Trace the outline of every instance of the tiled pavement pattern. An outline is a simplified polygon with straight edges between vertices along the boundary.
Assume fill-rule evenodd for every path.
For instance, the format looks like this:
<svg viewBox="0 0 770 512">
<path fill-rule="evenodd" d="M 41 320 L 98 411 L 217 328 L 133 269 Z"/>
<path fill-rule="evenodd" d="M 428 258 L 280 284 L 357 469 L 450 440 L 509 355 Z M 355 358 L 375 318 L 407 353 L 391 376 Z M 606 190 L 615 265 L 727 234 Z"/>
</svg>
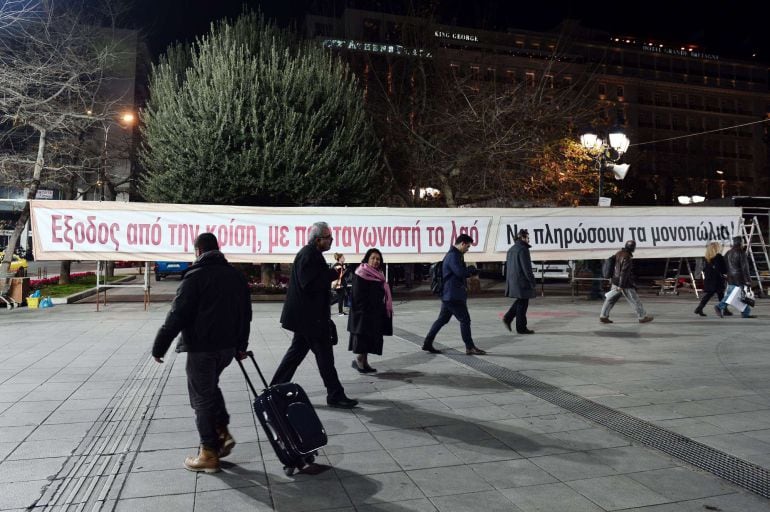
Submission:
<svg viewBox="0 0 770 512">
<path fill-rule="evenodd" d="M 0 510 L 212 511 L 268 510 L 295 511 L 603 511 L 749 511 L 770 510 L 769 501 L 653 450 L 636 445 L 624 437 L 447 358 L 424 353 L 399 337 L 387 338 L 384 356 L 370 358 L 378 374 L 361 376 L 351 368 L 344 336 L 336 350 L 338 370 L 349 395 L 361 400 L 361 407 L 349 412 L 326 408 L 321 382 L 311 358 L 296 375 L 313 400 L 329 434 L 329 444 L 319 456 L 319 473 L 286 477 L 252 416 L 247 388 L 235 364 L 224 373 L 223 384 L 238 445 L 219 475 L 197 475 L 182 469 L 182 460 L 197 444 L 184 378 L 184 356 L 170 356 L 162 367 L 149 360 L 148 348 L 169 304 L 155 304 L 146 314 L 139 304 L 113 304 L 96 314 L 92 305 L 58 306 L 50 310 L 0 311 Z M 644 419 L 764 467 L 770 466 L 770 405 L 767 336 L 770 313 L 761 301 L 757 320 L 694 318 L 691 299 L 644 299 L 656 322 L 640 326 L 623 303 L 613 311 L 616 324 L 602 325 L 597 322 L 598 303 L 546 297 L 531 302 L 530 325 L 538 334 L 524 337 L 505 332 L 498 318 L 509 302 L 495 299 L 477 299 L 470 304 L 476 343 L 490 352 L 487 360 Z M 251 346 L 267 373 L 271 374 L 290 340 L 278 325 L 279 304 L 255 304 Z M 396 305 L 396 325 L 410 333 L 423 334 L 438 312 L 436 301 L 416 301 Z M 458 325 L 453 321 L 439 334 L 438 343 L 461 349 Z M 344 333 L 344 318 L 333 316 Z"/>
</svg>

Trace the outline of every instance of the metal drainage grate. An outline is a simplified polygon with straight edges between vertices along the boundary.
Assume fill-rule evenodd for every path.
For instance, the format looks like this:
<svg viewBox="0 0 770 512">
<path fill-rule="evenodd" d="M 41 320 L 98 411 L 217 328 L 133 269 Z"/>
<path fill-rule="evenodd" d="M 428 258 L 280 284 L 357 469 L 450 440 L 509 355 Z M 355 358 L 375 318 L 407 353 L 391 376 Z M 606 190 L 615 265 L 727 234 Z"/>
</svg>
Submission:
<svg viewBox="0 0 770 512">
<path fill-rule="evenodd" d="M 770 498 L 770 473 L 767 469 L 725 453 L 681 435 L 597 403 L 531 377 L 450 348 L 441 347 L 445 356 L 507 384 L 524 391 L 626 436 L 635 441 L 668 454 L 766 498 Z M 393 334 L 421 346 L 423 339 L 410 332 L 395 328 Z"/>
</svg>

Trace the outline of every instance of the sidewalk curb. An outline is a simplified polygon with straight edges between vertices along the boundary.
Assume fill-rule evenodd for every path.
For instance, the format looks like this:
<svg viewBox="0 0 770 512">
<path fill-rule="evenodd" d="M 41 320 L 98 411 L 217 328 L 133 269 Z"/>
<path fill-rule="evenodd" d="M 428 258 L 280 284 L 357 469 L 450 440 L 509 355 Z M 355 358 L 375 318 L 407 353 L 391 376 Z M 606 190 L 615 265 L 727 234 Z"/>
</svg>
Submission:
<svg viewBox="0 0 770 512">
<path fill-rule="evenodd" d="M 64 297 L 51 298 L 53 305 L 71 304 L 88 297 L 95 295 L 97 291 L 96 287 Z M 136 276 L 130 275 L 112 282 L 112 284 L 118 284 L 133 281 Z"/>
</svg>

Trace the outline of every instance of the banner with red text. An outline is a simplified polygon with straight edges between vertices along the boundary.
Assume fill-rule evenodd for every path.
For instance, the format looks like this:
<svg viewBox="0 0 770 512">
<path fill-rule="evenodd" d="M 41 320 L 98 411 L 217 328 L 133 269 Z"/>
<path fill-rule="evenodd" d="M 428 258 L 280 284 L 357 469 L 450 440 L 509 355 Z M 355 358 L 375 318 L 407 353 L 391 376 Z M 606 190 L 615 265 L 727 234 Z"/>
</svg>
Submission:
<svg viewBox="0 0 770 512">
<path fill-rule="evenodd" d="M 299 249 L 308 242 L 307 233 L 314 222 L 325 221 L 330 225 L 334 239 L 328 258 L 335 252 L 345 253 L 350 263 L 371 247 L 379 247 L 388 263 L 434 261 L 444 254 L 460 233 L 470 234 L 474 241 L 465 261 L 503 261 L 518 229 L 529 229 L 533 260 L 555 260 L 603 258 L 632 238 L 638 241 L 637 257 L 702 256 L 706 242 L 714 240 L 726 242 L 737 232 L 741 209 L 732 207 L 551 208 L 514 209 L 486 208 L 422 209 L 411 208 L 267 207 L 33 200 L 31 206 L 35 259 L 47 260 L 189 261 L 193 259 L 193 242 L 198 233 L 211 232 L 217 236 L 222 250 L 231 262 L 291 262 Z"/>
</svg>

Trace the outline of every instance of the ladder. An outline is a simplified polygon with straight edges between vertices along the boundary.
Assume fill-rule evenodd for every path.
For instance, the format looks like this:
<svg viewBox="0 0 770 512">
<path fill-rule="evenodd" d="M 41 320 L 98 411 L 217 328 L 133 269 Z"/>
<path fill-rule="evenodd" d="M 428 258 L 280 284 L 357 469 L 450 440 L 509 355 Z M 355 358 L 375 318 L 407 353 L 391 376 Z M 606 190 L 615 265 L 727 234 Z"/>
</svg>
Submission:
<svg viewBox="0 0 770 512">
<path fill-rule="evenodd" d="M 749 260 L 750 270 L 759 285 L 759 296 L 764 297 L 768 297 L 768 289 L 766 286 L 770 281 L 770 258 L 768 255 L 768 249 L 757 218 L 755 215 L 751 220 L 745 219 L 741 226 L 741 235 L 745 242 L 747 255 Z"/>
<path fill-rule="evenodd" d="M 667 258 L 664 273 L 660 282 L 661 285 L 657 295 L 679 295 L 678 287 L 677 289 L 680 276 L 684 275 L 688 276 L 691 286 L 696 298 L 699 298 L 699 292 L 702 290 L 697 287 L 696 279 L 695 275 L 701 275 L 703 271 L 698 271 L 699 267 L 698 263 L 692 264 L 688 258 Z"/>
</svg>

